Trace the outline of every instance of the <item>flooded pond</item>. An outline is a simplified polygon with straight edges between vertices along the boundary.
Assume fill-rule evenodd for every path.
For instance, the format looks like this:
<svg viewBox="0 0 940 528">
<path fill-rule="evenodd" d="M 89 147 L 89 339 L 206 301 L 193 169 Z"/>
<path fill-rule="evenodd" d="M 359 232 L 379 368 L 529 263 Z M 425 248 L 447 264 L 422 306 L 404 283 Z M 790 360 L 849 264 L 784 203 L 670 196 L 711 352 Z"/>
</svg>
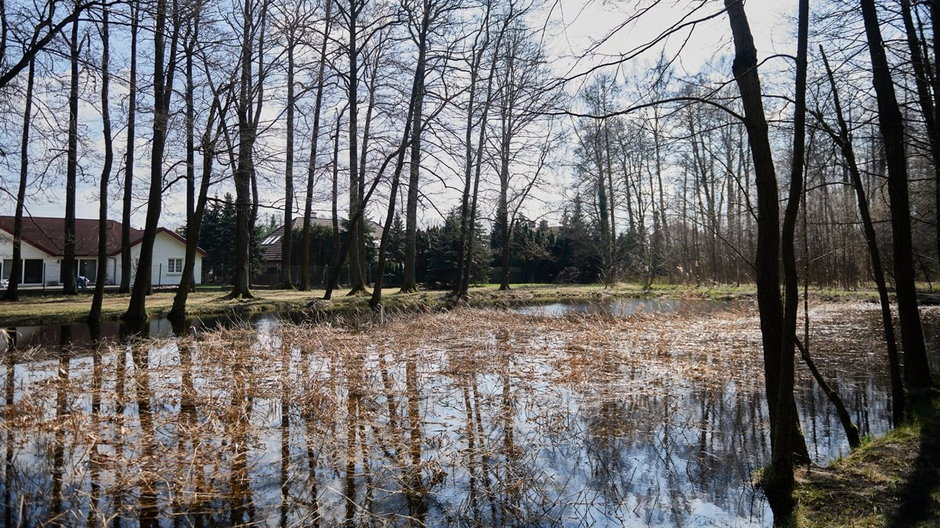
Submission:
<svg viewBox="0 0 940 528">
<path fill-rule="evenodd" d="M 585 314 L 606 314 L 621 317 L 638 314 L 686 312 L 696 314 L 701 314 L 727 308 L 730 303 L 726 302 L 703 300 L 659 299 L 644 299 L 622 298 L 600 303 L 566 303 L 562 302 L 539 305 L 522 306 L 513 310 L 518 313 L 529 315 L 561 316 Z"/>
<path fill-rule="evenodd" d="M 480 310 L 403 317 L 381 326 L 298 325 L 269 318 L 229 329 L 197 331 L 184 337 L 110 342 L 98 348 L 70 354 L 68 349 L 16 351 L 0 370 L 5 401 L 0 441 L 3 470 L 0 498 L 3 526 L 409 526 L 770 526 L 770 508 L 751 480 L 770 455 L 757 320 L 752 304 L 692 309 L 567 314 Z M 876 304 L 823 304 L 812 308 L 813 330 L 810 343 L 822 371 L 838 387 L 863 434 L 881 434 L 889 428 L 890 410 Z M 799 368 L 798 404 L 811 455 L 821 464 L 847 451 L 847 443 L 831 406 L 803 368 Z M 928 325 L 932 350 L 936 350 L 935 324 Z M 932 324 L 940 313 L 932 308 L 924 314 Z"/>
</svg>

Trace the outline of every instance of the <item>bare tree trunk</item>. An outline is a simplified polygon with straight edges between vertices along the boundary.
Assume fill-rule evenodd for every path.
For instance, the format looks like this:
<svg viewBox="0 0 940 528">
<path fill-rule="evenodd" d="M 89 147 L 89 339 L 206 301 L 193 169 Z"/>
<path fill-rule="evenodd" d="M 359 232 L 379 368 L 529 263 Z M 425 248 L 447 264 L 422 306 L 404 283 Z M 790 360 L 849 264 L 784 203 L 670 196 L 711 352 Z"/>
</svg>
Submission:
<svg viewBox="0 0 940 528">
<path fill-rule="evenodd" d="M 190 290 L 183 285 L 195 282 L 195 265 L 199 236 L 207 202 L 215 153 L 216 138 L 220 135 L 217 130 L 214 135 L 212 131 L 218 110 L 220 128 L 224 126 L 224 116 L 221 115 L 223 110 L 219 106 L 219 97 L 216 95 L 210 108 L 205 130 L 201 140 L 203 154 L 202 165 L 202 178 L 193 216 L 187 221 L 186 234 L 186 243 L 184 263 L 179 287 L 174 297 L 173 305 L 166 317 L 172 321 L 184 321 L 186 316 L 186 304 Z"/>
<path fill-rule="evenodd" d="M 933 107 L 935 111 L 940 107 L 940 31 L 936 30 L 940 27 L 940 6 L 937 6 L 936 2 L 927 2 L 930 12 L 930 19 L 933 30 L 932 40 L 934 55 L 933 74 L 931 77 L 931 82 L 933 98 Z M 936 247 L 938 260 L 940 260 L 940 179 L 938 179 L 935 183 L 935 201 L 936 205 L 935 220 L 937 228 L 936 243 Z M 934 161 L 935 165 L 935 170 L 939 170 L 936 167 L 940 167 L 940 160 L 935 156 Z M 925 66 L 929 64 L 926 52 L 924 55 Z M 934 123 L 936 127 L 937 116 L 935 116 Z M 940 143 L 940 138 L 936 138 L 939 145 Z M 940 150 L 936 153 L 940 156 Z M 940 178 L 940 174 L 936 177 Z"/>
<path fill-rule="evenodd" d="M 31 61 L 28 68 L 26 90 L 23 115 L 23 123 L 20 154 L 20 180 L 18 186 L 14 222 L 12 261 L 12 267 L 6 292 L 5 299 L 9 301 L 18 301 L 18 288 L 22 275 L 22 227 L 28 174 L 29 158 L 29 140 L 33 92 L 35 73 L 35 63 Z"/>
<path fill-rule="evenodd" d="M 195 165 L 195 109 L 194 98 L 193 57 L 195 53 L 196 40 L 195 31 L 190 25 L 183 45 L 185 57 L 184 69 L 185 79 L 184 99 L 185 109 L 185 136 L 186 150 L 185 154 L 186 172 L 186 216 L 188 224 L 194 214 L 196 198 Z"/>
<path fill-rule="evenodd" d="M 327 0 L 326 5 L 324 34 L 320 50 L 313 122 L 311 133 L 311 147 L 306 189 L 301 254 L 301 279 L 300 290 L 305 291 L 309 290 L 311 285 L 310 274 L 310 241 L 312 206 L 316 167 L 320 122 L 324 88 L 324 80 L 326 61 L 326 53 L 332 22 L 332 0 Z"/>
<path fill-rule="evenodd" d="M 910 62 L 913 69 L 919 104 L 924 121 L 934 167 L 934 181 L 936 214 L 935 219 L 940 221 L 940 139 L 938 135 L 935 110 L 930 91 L 929 78 L 927 71 L 928 65 L 926 54 L 922 54 L 920 43 L 914 25 L 910 0 L 900 0 L 901 12 L 911 58 Z M 940 223 L 938 223 L 936 229 L 937 255 L 940 259 Z M 931 9 L 935 9 L 931 3 Z"/>
<path fill-rule="evenodd" d="M 356 240 L 357 236 L 356 226 L 351 219 L 360 215 L 359 210 L 364 204 L 360 203 L 359 196 L 359 188 L 360 168 L 358 162 L 359 147 L 358 142 L 358 53 L 357 31 L 358 15 L 363 6 L 356 0 L 350 0 L 348 14 L 348 47 L 349 67 L 348 90 L 349 126 L 349 196 L 350 194 L 348 237 L 353 243 L 348 244 L 350 273 L 350 295 L 365 293 L 364 279 L 360 273 L 360 248 Z"/>
<path fill-rule="evenodd" d="M 184 70 L 186 78 L 185 95 L 186 116 L 185 120 L 186 150 L 186 197 L 187 233 L 189 224 L 193 221 L 196 205 L 195 148 L 195 116 L 193 62 L 197 40 L 198 28 L 194 19 L 190 24 L 185 45 L 185 66 Z M 184 282 L 180 279 L 179 288 L 184 288 L 195 291 L 195 282 Z"/>
<path fill-rule="evenodd" d="M 927 397 L 932 384 L 932 379 L 927 358 L 916 293 L 908 184 L 907 163 L 904 141 L 904 123 L 895 95 L 875 7 L 874 0 L 860 0 L 872 65 L 873 83 L 877 95 L 879 123 L 884 144 L 888 173 L 888 188 L 893 237 L 895 278 L 904 362 L 905 379 L 911 403 L 922 400 Z"/>
<path fill-rule="evenodd" d="M 471 144 L 473 116 L 472 108 L 468 109 L 466 126 L 467 156 L 465 175 L 466 179 L 465 188 L 469 190 L 471 170 L 473 175 L 472 190 L 469 197 L 469 211 L 464 210 L 465 218 L 461 218 L 461 269 L 457 299 L 466 299 L 469 287 L 474 251 L 474 242 L 476 235 L 476 224 L 479 189 L 483 166 L 482 159 L 487 137 L 487 129 L 486 125 L 493 102 L 493 88 L 497 63 L 494 57 L 490 64 L 487 79 L 486 94 L 482 104 L 476 151 L 471 157 L 472 148 Z M 482 32 L 486 34 L 485 42 L 479 49 L 474 61 L 471 74 L 471 81 L 474 85 L 485 53 L 490 43 L 489 27 L 492 4 L 487 2 Z M 493 41 L 493 49 L 499 49 L 507 32 L 509 19 L 505 19 L 500 26 L 496 37 Z M 477 88 L 471 87 L 471 95 L 475 97 Z"/>
<path fill-rule="evenodd" d="M 79 22 L 77 18 L 72 24 L 71 35 L 69 40 L 70 62 L 69 118 L 68 131 L 65 217 L 64 224 L 64 256 L 61 266 L 61 276 L 64 294 L 77 294 L 76 281 L 77 274 L 75 254 L 76 220 L 76 189 L 78 164 L 77 155 L 78 131 L 78 119 L 79 49 Z"/>
<path fill-rule="evenodd" d="M 356 199 L 363 211 L 363 219 L 365 214 L 364 210 L 365 206 L 364 192 L 365 178 L 371 135 L 371 128 L 374 116 L 376 95 L 378 88 L 378 79 L 377 74 L 382 55 L 380 50 L 375 50 L 370 74 L 367 70 L 363 72 L 363 77 L 368 79 L 367 89 L 369 94 L 365 116 L 359 155 L 359 176 L 355 191 L 351 187 L 350 192 L 356 192 Z M 355 226 L 349 225 L 355 235 L 354 241 L 356 261 L 355 259 L 355 268 L 357 275 L 357 280 L 361 282 L 364 290 L 367 283 L 366 264 L 365 233 L 364 220 Z M 351 259 L 350 264 L 351 273 L 354 263 Z"/>
<path fill-rule="evenodd" d="M 609 207 L 609 217 L 610 239 L 611 246 L 610 251 L 612 258 L 616 252 L 617 238 L 616 213 L 616 196 L 615 192 L 612 157 L 612 149 L 610 135 L 610 127 L 607 119 L 603 121 L 604 134 L 606 171 Z M 628 215 L 628 224 L 630 233 L 635 233 L 636 229 L 634 211 L 632 205 L 630 187 L 628 182 L 625 188 L 625 198 Z M 625 182 L 629 180 L 629 176 L 625 172 L 624 177 Z"/>
<path fill-rule="evenodd" d="M 99 212 L 96 283 L 88 320 L 91 324 L 100 321 L 107 270 L 108 210 L 108 186 L 114 155 L 109 106 L 110 60 L 109 6 L 103 5 L 102 21 L 100 33 L 102 44 L 102 53 L 101 68 L 102 76 L 101 83 L 102 125 L 104 149 L 104 160 L 100 179 L 99 192 Z"/>
<path fill-rule="evenodd" d="M 824 50 L 820 45 L 820 50 L 828 76 L 833 97 L 835 111 L 839 126 L 838 135 L 834 132 L 830 134 L 840 147 L 851 177 L 860 216 L 862 220 L 864 233 L 869 252 L 873 276 L 878 290 L 881 309 L 883 330 L 889 363 L 892 397 L 892 411 L 895 424 L 903 422 L 905 418 L 906 406 L 906 399 L 888 291 L 878 243 L 864 187 L 846 122 L 844 118 L 835 80 Z"/>
<path fill-rule="evenodd" d="M 852 422 L 851 417 L 838 393 L 831 387 L 822 375 L 805 346 L 798 339 L 794 339 L 795 343 L 799 350 L 802 358 L 816 381 L 827 397 L 836 409 L 838 417 L 843 428 L 846 433 L 850 448 L 854 450 L 861 445 L 858 427 Z"/>
<path fill-rule="evenodd" d="M 340 268 L 345 256 L 349 254 L 350 246 L 356 243 L 355 239 L 352 235 L 354 229 L 356 225 L 362 222 L 363 213 L 365 209 L 362 207 L 356 209 L 356 213 L 349 220 L 350 229 L 349 236 L 345 237 L 339 252 L 335 254 L 340 256 L 334 259 L 334 265 L 327 283 L 326 290 L 323 299 L 329 300 L 337 284 Z M 390 161 L 400 155 L 406 145 L 402 144 L 399 148 L 395 149 L 390 155 L 385 158 L 367 191 L 363 193 L 362 203 L 367 203 L 377 187 Z M 351 273 L 355 271 L 351 269 Z"/>
<path fill-rule="evenodd" d="M 660 119 L 657 108 L 654 108 L 654 132 L 653 136 L 655 149 L 656 173 L 659 204 L 660 224 L 663 234 L 662 239 L 664 247 L 670 246 L 670 238 L 668 222 L 666 216 L 666 210 L 664 195 L 664 188 L 662 176 L 662 163 L 661 142 Z"/>
<path fill-rule="evenodd" d="M 471 232 L 475 219 L 471 211 L 471 193 L 475 163 L 474 151 L 472 142 L 474 115 L 476 99 L 478 78 L 484 52 L 489 41 L 488 25 L 491 5 L 487 3 L 485 8 L 484 25 L 474 38 L 473 53 L 470 64 L 469 73 L 468 99 L 465 128 L 465 149 L 464 188 L 462 194 L 460 213 L 460 232 L 458 254 L 457 284 L 454 290 L 455 300 L 465 300 L 468 292 L 469 274 L 468 269 L 473 258 L 469 255 L 472 249 L 472 237 Z M 484 118 L 481 122 L 480 136 L 482 139 L 485 133 Z M 486 37 L 483 43 L 479 42 L 480 35 L 485 33 Z M 487 84 L 492 87 L 492 75 Z"/>
<path fill-rule="evenodd" d="M 797 313 L 799 302 L 799 280 L 796 263 L 795 246 L 795 231 L 803 189 L 803 177 L 805 162 L 806 81 L 807 69 L 809 0 L 800 0 L 798 4 L 798 38 L 796 62 L 796 97 L 789 195 L 784 215 L 781 235 L 784 288 L 783 332 L 780 353 L 778 394 L 777 399 L 779 417 L 793 424 L 792 428 L 777 427 L 773 457 L 774 478 L 789 479 L 791 487 L 794 462 L 809 462 L 804 440 L 798 431 L 798 418 L 793 398 L 794 382 L 794 351 Z M 795 452 L 802 456 L 795 459 Z"/>
<path fill-rule="evenodd" d="M 389 197 L 389 204 L 378 251 L 378 265 L 371 298 L 369 304 L 371 309 L 377 309 L 381 304 L 382 293 L 387 246 L 395 214 L 395 204 L 401 177 L 404 161 L 404 154 L 409 141 L 409 133 L 421 132 L 417 131 L 412 132 L 412 126 L 419 104 L 420 92 L 423 88 L 423 69 L 419 61 L 415 72 L 407 117 L 403 129 L 404 130 L 393 175 Z M 411 142 L 412 150 L 414 156 L 414 142 Z"/>
<path fill-rule="evenodd" d="M 139 17 L 139 9 L 136 0 L 129 0 L 131 24 L 130 59 L 129 80 L 127 137 L 122 209 L 121 252 L 121 279 L 119 289 L 120 293 L 130 293 L 131 277 L 133 270 L 130 247 L 130 228 L 133 197 L 132 193 L 134 173 L 134 157 L 136 137 L 137 59 L 137 44 Z"/>
<path fill-rule="evenodd" d="M 408 191 L 406 209 L 406 229 L 403 282 L 401 288 L 401 292 L 411 292 L 417 290 L 416 277 L 417 209 L 418 203 L 421 151 L 421 131 L 423 124 L 423 112 L 427 47 L 427 37 L 429 22 L 429 8 L 425 3 L 418 41 L 418 53 L 412 97 L 412 102 L 414 115 L 411 124 L 413 129 L 410 136 L 411 146 Z"/>
<path fill-rule="evenodd" d="M 250 290 L 250 251 L 252 232 L 252 196 L 257 196 L 252 190 L 254 168 L 252 161 L 252 156 L 255 137 L 251 113 L 252 99 L 252 34 L 253 14 L 250 2 L 245 1 L 242 17 L 242 39 L 241 48 L 239 98 L 237 108 L 237 114 L 239 137 L 237 165 L 235 175 L 236 203 L 236 221 L 235 244 L 236 258 L 234 282 L 233 288 L 227 297 L 233 299 L 254 297 Z"/>
<path fill-rule="evenodd" d="M 510 277 L 510 260 L 511 228 L 508 208 L 509 166 L 509 160 L 510 138 L 508 134 L 508 125 L 504 122 L 510 118 L 507 114 L 513 110 L 501 104 L 501 119 L 503 123 L 503 130 L 500 146 L 499 195 L 497 209 L 497 222 L 499 226 L 501 271 L 499 290 L 506 291 L 510 289 L 509 281 Z"/>
<path fill-rule="evenodd" d="M 340 126 L 342 114 L 340 111 L 336 118 L 333 146 L 332 166 L 332 253 L 330 275 L 330 279 L 325 285 L 325 293 L 323 299 L 328 300 L 331 298 L 332 292 L 337 286 L 339 275 L 339 268 L 342 264 L 345 255 L 342 256 L 340 230 L 338 212 L 338 167 L 339 145 Z M 335 275 L 336 279 L 332 279 Z"/>
<path fill-rule="evenodd" d="M 155 18 L 154 55 L 154 109 L 149 198 L 144 231 L 135 279 L 130 301 L 123 318 L 135 325 L 147 320 L 146 303 L 146 296 L 150 288 L 151 272 L 154 242 L 157 232 L 162 205 L 163 161 L 166 144 L 169 104 L 172 96 L 178 38 L 177 14 L 174 8 L 169 58 L 164 71 L 167 19 L 167 0 L 157 0 Z"/>
<path fill-rule="evenodd" d="M 745 113 L 745 122 L 755 170 L 758 206 L 758 223 L 757 252 L 755 261 L 758 303 L 761 324 L 766 390 L 771 428 L 772 468 L 765 476 L 766 495 L 774 513 L 774 524 L 781 525 L 790 522 L 795 504 L 792 496 L 794 452 L 798 447 L 795 439 L 801 439 L 792 392 L 785 394 L 786 386 L 792 386 L 793 379 L 784 380 L 781 372 L 783 335 L 783 314 L 780 289 L 779 260 L 780 231 L 777 183 L 765 116 L 757 67 L 757 54 L 743 5 L 739 0 L 724 0 L 735 44 L 734 75 L 740 92 Z"/>
<path fill-rule="evenodd" d="M 251 201 L 248 230 L 248 239 L 249 243 L 247 283 L 249 290 L 251 285 L 251 248 L 255 248 L 257 243 L 255 226 L 257 226 L 258 213 L 260 206 L 260 196 L 258 186 L 258 173 L 254 161 L 254 147 L 257 137 L 263 108 L 266 72 L 265 61 L 265 52 L 267 21 L 267 11 L 269 4 L 269 0 L 262 0 L 252 10 L 252 20 L 257 23 L 257 78 L 254 84 L 250 89 L 250 98 L 254 97 L 254 111 L 249 110 L 250 134 L 252 147 L 248 162 L 250 179 Z"/>
<path fill-rule="evenodd" d="M 287 97 L 286 122 L 287 136 L 286 140 L 285 183 L 284 224 L 282 238 L 281 255 L 282 287 L 286 289 L 294 289 L 292 276 L 293 208 L 294 189 L 293 178 L 294 152 L 294 118 L 296 99 L 294 88 L 295 76 L 295 47 L 297 46 L 296 27 L 291 25 L 287 39 Z"/>
</svg>

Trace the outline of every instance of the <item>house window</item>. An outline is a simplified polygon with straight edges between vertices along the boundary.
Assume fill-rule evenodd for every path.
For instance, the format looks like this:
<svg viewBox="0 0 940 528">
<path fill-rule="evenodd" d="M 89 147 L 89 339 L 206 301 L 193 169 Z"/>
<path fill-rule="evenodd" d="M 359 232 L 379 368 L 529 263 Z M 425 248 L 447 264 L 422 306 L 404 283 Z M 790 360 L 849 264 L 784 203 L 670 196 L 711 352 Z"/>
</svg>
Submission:
<svg viewBox="0 0 940 528">
<path fill-rule="evenodd" d="M 183 269 L 183 258 L 168 258 L 168 273 L 173 274 L 177 274 L 182 273 Z"/>
<path fill-rule="evenodd" d="M 43 277 L 43 259 L 23 259 L 23 284 L 37 284 L 42 283 Z"/>
<path fill-rule="evenodd" d="M 94 283 L 97 278 L 97 263 L 96 259 L 81 259 L 78 261 L 79 275 L 87 278 L 90 282 Z"/>
</svg>

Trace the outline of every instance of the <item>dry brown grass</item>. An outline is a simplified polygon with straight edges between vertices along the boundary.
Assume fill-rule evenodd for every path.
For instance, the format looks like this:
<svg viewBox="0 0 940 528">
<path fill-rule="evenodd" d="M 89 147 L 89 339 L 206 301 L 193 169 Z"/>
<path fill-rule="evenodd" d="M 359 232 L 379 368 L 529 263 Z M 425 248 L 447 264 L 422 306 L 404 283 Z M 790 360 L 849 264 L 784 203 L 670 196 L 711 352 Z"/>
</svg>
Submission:
<svg viewBox="0 0 940 528">
<path fill-rule="evenodd" d="M 50 356 L 48 351 L 22 352 L 20 371 L 14 372 L 16 400 L 3 407 L 0 446 L 15 450 L 11 487 L 38 507 L 23 514 L 48 518 L 58 514 L 66 525 L 87 514 L 102 524 L 116 516 L 206 517 L 207 522 L 240 525 L 283 518 L 289 527 L 318 519 L 324 524 L 399 524 L 449 520 L 467 525 L 512 524 L 578 524 L 600 515 L 614 524 L 641 520 L 636 512 L 659 511 L 664 500 L 686 502 L 678 485 L 664 486 L 648 496 L 629 495 L 630 462 L 620 458 L 638 446 L 652 446 L 654 467 L 680 481 L 726 481 L 741 489 L 749 484 L 746 470 L 729 468 L 742 453 L 760 458 L 759 438 L 737 440 L 739 426 L 759 432 L 762 424 L 748 424 L 747 405 L 763 389 L 756 310 L 745 302 L 711 313 L 642 314 L 621 318 L 598 314 L 558 318 L 478 308 L 394 318 L 381 325 L 371 317 L 321 324 L 283 324 L 264 332 L 246 326 L 201 332 L 176 340 L 109 343 L 93 354 Z M 829 365 L 842 365 L 849 350 L 870 339 L 871 306 L 815 307 L 817 349 L 833 351 Z M 594 481 L 545 471 L 545 456 L 563 458 L 572 450 L 598 464 Z M 699 428 L 704 453 L 692 456 L 686 468 L 671 468 L 666 453 Z M 680 402 L 694 396 L 711 415 L 680 407 Z M 676 506 L 670 514 L 688 520 L 686 506 Z"/>
</svg>

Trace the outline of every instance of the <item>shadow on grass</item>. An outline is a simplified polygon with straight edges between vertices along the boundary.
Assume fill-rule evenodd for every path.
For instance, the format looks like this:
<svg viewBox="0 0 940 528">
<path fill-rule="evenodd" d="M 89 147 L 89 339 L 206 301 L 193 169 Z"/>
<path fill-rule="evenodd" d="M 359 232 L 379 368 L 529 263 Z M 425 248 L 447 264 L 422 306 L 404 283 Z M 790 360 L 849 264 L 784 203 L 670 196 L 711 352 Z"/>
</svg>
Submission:
<svg viewBox="0 0 940 528">
<path fill-rule="evenodd" d="M 936 407 L 932 406 L 922 414 L 923 423 L 917 455 L 912 465 L 912 470 L 898 491 L 899 506 L 888 520 L 888 525 L 894 527 L 909 527 L 936 521 L 940 512 L 940 506 L 934 496 L 940 489 L 940 418 Z"/>
</svg>

